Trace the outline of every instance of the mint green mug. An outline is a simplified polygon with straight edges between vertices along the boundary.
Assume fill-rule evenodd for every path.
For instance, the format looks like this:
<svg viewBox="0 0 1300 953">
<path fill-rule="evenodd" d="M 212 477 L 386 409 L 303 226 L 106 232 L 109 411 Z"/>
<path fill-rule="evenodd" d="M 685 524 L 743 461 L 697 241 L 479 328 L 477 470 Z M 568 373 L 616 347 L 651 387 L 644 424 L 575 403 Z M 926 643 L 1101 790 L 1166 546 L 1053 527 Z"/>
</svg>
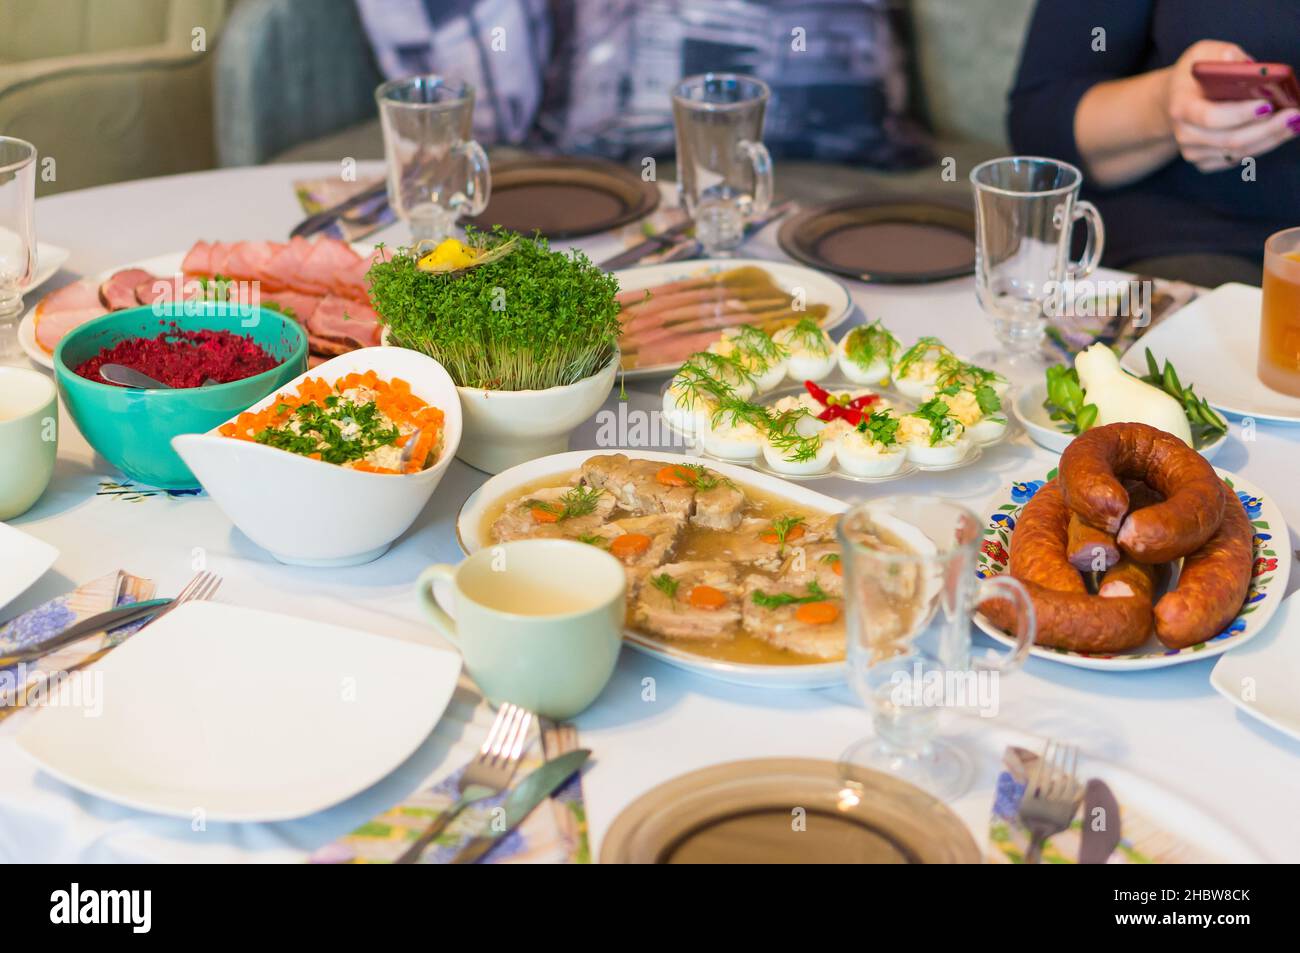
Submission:
<svg viewBox="0 0 1300 953">
<path fill-rule="evenodd" d="M 5 462 L 0 468 L 0 521 L 17 517 L 31 508 L 44 492 L 51 478 L 57 453 L 58 410 L 55 383 L 45 374 L 27 368 L 0 366 L 0 461 Z"/>
<path fill-rule="evenodd" d="M 517 540 L 482 549 L 455 566 L 444 563 L 428 567 L 418 579 L 416 592 L 436 628 L 461 651 L 467 670 L 491 704 L 510 702 L 557 721 L 565 720 L 584 710 L 597 698 L 611 676 L 621 645 L 626 582 L 623 564 L 601 549 L 581 542 L 559 539 Z M 442 580 L 450 584 L 451 616 L 441 604 L 433 584 Z"/>
</svg>

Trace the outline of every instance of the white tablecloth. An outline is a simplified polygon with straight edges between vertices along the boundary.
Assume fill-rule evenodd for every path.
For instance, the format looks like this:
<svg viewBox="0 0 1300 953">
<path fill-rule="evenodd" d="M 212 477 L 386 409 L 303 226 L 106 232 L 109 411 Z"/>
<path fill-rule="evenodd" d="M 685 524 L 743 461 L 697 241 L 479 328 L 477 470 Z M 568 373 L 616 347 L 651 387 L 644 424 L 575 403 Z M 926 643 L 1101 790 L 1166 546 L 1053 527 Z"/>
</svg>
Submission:
<svg viewBox="0 0 1300 953">
<path fill-rule="evenodd" d="M 117 567 L 156 579 L 161 593 L 174 593 L 190 577 L 196 548 L 226 580 L 220 595 L 224 601 L 347 624 L 397 638 L 438 641 L 420 617 L 412 589 L 417 572 L 430 563 L 460 559 L 452 528 L 460 504 L 486 477 L 456 460 L 419 522 L 383 558 L 368 565 L 335 571 L 280 566 L 234 529 L 210 500 L 95 496 L 99 483 L 115 476 L 64 416 L 56 477 L 40 504 L 14 524 L 60 547 L 55 569 L 5 614 L 29 607 Z M 1212 660 L 1138 673 L 1096 673 L 1032 658 L 1021 673 L 1002 681 L 1001 712 L 995 720 L 954 719 L 948 729 L 980 753 L 980 776 L 974 790 L 954 806 L 981 838 L 1001 746 L 1011 739 L 1029 743 L 1048 735 L 1078 742 L 1086 754 L 1138 774 L 1215 814 L 1271 860 L 1300 861 L 1300 827 L 1289 820 L 1300 781 L 1300 745 L 1238 712 L 1208 685 Z M 716 763 L 763 756 L 833 757 L 870 730 L 866 713 L 847 689 L 779 693 L 722 684 L 675 670 L 628 649 L 601 700 L 577 719 L 583 742 L 595 751 L 585 788 L 594 849 L 617 814 L 642 792 L 675 775 Z M 193 832 L 188 822 L 151 816 L 84 795 L 36 771 L 17 750 L 10 733 L 0 737 L 0 858 L 11 861 L 132 860 L 292 861 L 399 800 L 425 778 L 450 770 L 483 729 L 483 709 L 467 689 L 429 742 L 389 779 L 328 812 L 295 822 L 269 825 L 215 825 Z M 282 239 L 301 216 L 290 181 L 334 173 L 334 166 L 306 165 L 227 170 L 128 183 L 41 199 L 36 210 L 39 238 L 72 250 L 68 265 L 43 291 L 120 264 L 189 247 L 193 240 Z M 850 283 L 854 300 L 866 317 L 880 318 L 905 340 L 921 334 L 939 335 L 956 350 L 972 354 L 991 345 L 991 330 L 966 279 L 931 286 L 883 288 Z M 909 479 L 906 490 L 952 497 L 978 510 L 1012 479 L 1039 477 L 1056 459 L 1021 436 L 989 450 L 975 467 Z M 1242 474 L 1273 494 L 1291 525 L 1300 527 L 1300 490 L 1294 482 L 1300 430 L 1260 425 L 1255 440 L 1244 443 L 1237 429 L 1215 464 Z M 847 500 L 900 489 L 829 480 L 816 488 Z M 657 408 L 659 381 L 628 386 L 632 407 Z M 745 249 L 755 257 L 781 258 L 771 227 Z M 575 242 L 598 260 L 615 250 L 612 237 Z M 591 422 L 574 434 L 573 448 L 596 447 L 595 425 Z M 406 236 L 399 225 L 376 237 L 398 245 Z M 643 700 L 645 678 L 655 681 L 654 701 Z"/>
</svg>

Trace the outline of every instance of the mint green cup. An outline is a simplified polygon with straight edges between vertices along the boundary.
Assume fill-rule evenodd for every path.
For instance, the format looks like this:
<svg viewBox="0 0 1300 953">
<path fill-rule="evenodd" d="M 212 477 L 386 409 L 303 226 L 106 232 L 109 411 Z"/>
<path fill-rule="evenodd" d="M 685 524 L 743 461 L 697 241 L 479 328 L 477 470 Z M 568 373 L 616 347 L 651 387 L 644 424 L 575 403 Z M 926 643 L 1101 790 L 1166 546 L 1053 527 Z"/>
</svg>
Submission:
<svg viewBox="0 0 1300 953">
<path fill-rule="evenodd" d="M 441 564 L 426 568 L 417 581 L 418 598 L 437 629 L 460 650 L 467 670 L 492 705 L 510 702 L 557 721 L 569 719 L 592 704 L 608 682 L 620 651 L 625 610 L 625 569 L 617 559 L 597 547 L 571 540 L 537 539 L 510 542 L 480 550 L 456 566 Z M 449 584 L 452 614 L 446 611 L 433 587 L 437 581 Z"/>
<path fill-rule="evenodd" d="M 57 453 L 58 415 L 55 385 L 45 373 L 20 367 L 0 366 L 0 462 L 0 522 L 14 518 L 29 510 L 42 495 L 51 478 Z"/>
<path fill-rule="evenodd" d="M 55 377 L 63 404 L 89 444 L 111 464 L 133 480 L 146 485 L 173 490 L 198 488 L 198 481 L 170 444 L 173 436 L 207 432 L 289 382 L 307 369 L 307 335 L 296 321 L 270 309 L 251 306 L 230 306 L 209 302 L 182 302 L 159 307 L 147 306 L 110 313 L 71 330 L 61 341 L 54 354 Z M 106 348 L 128 338 L 155 337 L 174 326 L 181 330 L 223 330 L 249 337 L 281 362 L 273 369 L 239 381 L 188 389 L 128 389 L 80 377 L 74 369 Z"/>
</svg>

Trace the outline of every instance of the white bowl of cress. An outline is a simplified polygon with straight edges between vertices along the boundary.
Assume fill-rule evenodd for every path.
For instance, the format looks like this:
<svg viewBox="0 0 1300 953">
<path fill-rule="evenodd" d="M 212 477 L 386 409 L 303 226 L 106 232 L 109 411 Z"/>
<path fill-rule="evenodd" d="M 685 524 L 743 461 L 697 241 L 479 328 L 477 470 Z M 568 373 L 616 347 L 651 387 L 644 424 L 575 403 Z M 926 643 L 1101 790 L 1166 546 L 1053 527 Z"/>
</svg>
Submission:
<svg viewBox="0 0 1300 953">
<path fill-rule="evenodd" d="M 427 355 L 401 348 L 370 346 L 323 362 L 211 431 L 174 437 L 172 445 L 206 491 L 243 534 L 284 564 L 329 567 L 355 565 L 376 559 L 410 528 L 435 491 L 460 446 L 463 426 L 459 394 L 446 369 Z M 337 387 L 343 382 L 353 382 L 342 392 L 352 396 L 332 403 L 324 396 L 304 402 L 309 419 L 319 411 L 328 422 L 297 425 L 310 436 L 335 426 L 347 444 L 322 438 L 317 458 L 292 433 L 297 410 L 288 408 L 314 387 Z M 392 401 L 435 408 L 442 416 L 421 411 L 399 420 Z M 277 425 L 264 428 L 261 438 L 248 436 L 272 407 L 282 407 Z M 403 460 L 404 440 L 422 438 L 427 443 Z M 383 392 L 371 401 L 376 409 L 369 411 L 367 399 L 382 382 Z M 337 463 L 339 457 L 364 451 L 367 455 Z M 393 428 L 403 432 L 396 440 L 386 440 Z M 232 431 L 247 435 L 242 439 L 229 435 Z"/>
</svg>

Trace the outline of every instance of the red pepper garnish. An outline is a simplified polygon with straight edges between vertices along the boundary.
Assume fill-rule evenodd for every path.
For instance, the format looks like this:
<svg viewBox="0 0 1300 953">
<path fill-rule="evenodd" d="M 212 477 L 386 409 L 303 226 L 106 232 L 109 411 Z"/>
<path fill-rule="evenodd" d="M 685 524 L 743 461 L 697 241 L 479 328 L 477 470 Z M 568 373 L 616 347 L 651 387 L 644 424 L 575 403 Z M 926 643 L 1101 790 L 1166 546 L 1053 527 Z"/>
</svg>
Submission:
<svg viewBox="0 0 1300 953">
<path fill-rule="evenodd" d="M 817 385 L 814 381 L 806 380 L 805 387 L 810 395 L 824 405 L 829 405 L 829 392 Z"/>
<path fill-rule="evenodd" d="M 862 410 L 877 402 L 880 398 L 878 394 L 866 394 L 858 397 L 854 398 L 849 402 L 848 407 L 854 410 Z"/>
</svg>

